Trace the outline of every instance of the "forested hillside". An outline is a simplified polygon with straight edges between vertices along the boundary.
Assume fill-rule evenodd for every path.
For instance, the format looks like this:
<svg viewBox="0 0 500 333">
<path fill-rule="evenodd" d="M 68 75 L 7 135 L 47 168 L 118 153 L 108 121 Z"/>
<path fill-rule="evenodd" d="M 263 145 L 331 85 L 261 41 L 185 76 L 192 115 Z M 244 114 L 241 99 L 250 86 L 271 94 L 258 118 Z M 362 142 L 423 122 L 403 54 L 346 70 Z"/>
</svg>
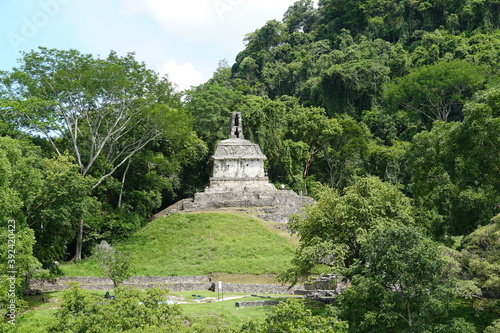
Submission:
<svg viewBox="0 0 500 333">
<path fill-rule="evenodd" d="M 322 1 L 316 9 L 310 1 L 302 0 L 290 7 L 281 21 L 272 20 L 260 29 L 246 35 L 246 48 L 240 52 L 232 66 L 223 62 L 212 79 L 188 92 L 186 107 L 195 118 L 195 130 L 211 150 L 219 139 L 225 138 L 225 121 L 230 111 L 243 111 L 246 134 L 261 146 L 268 159 L 268 172 L 272 181 L 286 184 L 298 191 L 313 193 L 312 183 L 318 181 L 340 190 L 354 183 L 357 177 L 372 175 L 392 184 L 399 184 L 404 192 L 426 216 L 426 224 L 439 237 L 447 235 L 463 235 L 488 222 L 498 213 L 500 177 L 499 126 L 499 88 L 500 34 L 497 28 L 500 23 L 500 3 L 493 1 Z"/>
<path fill-rule="evenodd" d="M 285 12 L 282 21 L 272 20 L 245 36 L 245 47 L 231 64 L 223 60 L 210 80 L 179 95 L 170 82 L 134 59 L 133 54 L 100 58 L 73 50 L 66 51 L 41 48 L 23 55 L 17 68 L 0 73 L 0 242 L 6 248 L 14 224 L 18 250 L 16 269 L 29 275 L 58 274 L 56 261 L 85 258 L 99 241 L 117 242 L 145 225 L 147 218 L 161 208 L 203 189 L 208 182 L 208 160 L 219 140 L 227 138 L 227 124 L 231 112 L 242 111 L 245 137 L 259 144 L 267 159 L 266 169 L 271 181 L 315 197 L 319 204 L 289 225 L 302 239 L 293 262 L 294 268 L 280 275 L 283 281 L 293 283 L 317 273 L 342 272 L 353 279 L 353 289 L 342 297 L 341 317 L 348 320 L 353 333 L 393 327 L 395 332 L 474 332 L 450 305 L 463 302 L 477 310 L 500 314 L 498 299 L 500 291 L 499 228 L 500 214 L 500 1 L 496 0 L 320 0 L 316 7 L 310 0 L 299 0 Z M 0 286 L 0 302 L 5 302 L 9 284 Z M 409 266 L 405 258 L 424 258 L 419 265 Z M 0 252 L 2 265 L 8 265 L 8 248 Z M 15 282 L 20 294 L 24 278 L 21 274 Z M 364 305 L 364 313 L 355 312 Z"/>
<path fill-rule="evenodd" d="M 453 297 L 476 299 L 476 308 L 493 310 L 498 316 L 499 261 L 491 256 L 499 251 L 498 236 L 500 205 L 500 32 L 500 3 L 496 1 L 350 1 L 324 0 L 316 7 L 309 0 L 300 0 L 289 8 L 281 21 L 273 20 L 245 37 L 246 47 L 237 56 L 234 64 L 223 62 L 208 82 L 187 92 L 186 107 L 194 117 L 195 130 L 211 150 L 225 135 L 225 122 L 231 111 L 242 111 L 245 135 L 259 144 L 267 158 L 267 170 L 272 182 L 285 184 L 298 192 L 307 193 L 319 200 L 317 206 L 308 210 L 305 218 L 298 218 L 289 225 L 302 240 L 293 261 L 294 268 L 280 275 L 283 282 L 294 283 L 318 273 L 344 272 L 355 281 L 352 292 L 345 294 L 341 314 L 355 333 L 381 329 L 385 332 L 421 331 L 440 323 L 445 331 L 470 332 L 451 317 Z M 199 179 L 203 179 L 205 162 L 198 166 Z M 454 263 L 454 268 L 446 267 L 446 259 Z M 401 286 L 400 293 L 394 293 L 394 286 Z M 418 262 L 417 256 L 425 257 L 428 261 Z M 394 251 L 383 243 L 394 244 Z"/>
</svg>

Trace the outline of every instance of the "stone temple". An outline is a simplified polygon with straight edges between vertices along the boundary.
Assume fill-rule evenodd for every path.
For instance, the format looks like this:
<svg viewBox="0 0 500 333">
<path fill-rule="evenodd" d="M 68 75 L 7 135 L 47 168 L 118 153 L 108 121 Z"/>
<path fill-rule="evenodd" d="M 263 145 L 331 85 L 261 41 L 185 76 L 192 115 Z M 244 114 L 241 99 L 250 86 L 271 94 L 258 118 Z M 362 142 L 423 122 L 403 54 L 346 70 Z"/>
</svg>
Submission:
<svg viewBox="0 0 500 333">
<path fill-rule="evenodd" d="M 244 138 L 241 113 L 233 112 L 229 126 L 229 139 L 224 140 L 219 143 L 211 159 L 212 169 L 209 185 L 204 192 L 196 193 L 193 199 L 182 200 L 182 207 L 178 207 L 174 210 L 199 211 L 234 208 L 250 211 L 262 219 L 275 222 L 287 222 L 289 215 L 300 212 L 301 208 L 307 204 L 315 204 L 311 198 L 300 196 L 290 190 L 278 190 L 274 185 L 270 183 L 264 169 L 265 156 L 257 145 Z"/>
<path fill-rule="evenodd" d="M 264 170 L 264 162 L 267 158 L 261 151 L 258 145 L 244 139 L 240 113 L 235 111 L 232 115 L 229 127 L 229 139 L 221 141 L 218 145 L 214 154 L 211 159 L 212 167 L 212 173 L 210 179 L 210 185 L 205 192 L 223 192 L 227 191 L 231 192 L 244 190 L 249 191 L 253 189 L 260 190 L 268 189 L 275 190 L 274 186 L 270 184 Z"/>
</svg>

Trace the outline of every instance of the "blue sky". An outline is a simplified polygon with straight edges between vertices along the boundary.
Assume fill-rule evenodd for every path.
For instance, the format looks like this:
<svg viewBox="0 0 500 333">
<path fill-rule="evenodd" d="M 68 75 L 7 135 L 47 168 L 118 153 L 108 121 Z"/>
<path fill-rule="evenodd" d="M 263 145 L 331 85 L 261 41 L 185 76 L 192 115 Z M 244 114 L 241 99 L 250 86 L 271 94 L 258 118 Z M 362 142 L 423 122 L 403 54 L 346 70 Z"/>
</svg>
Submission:
<svg viewBox="0 0 500 333">
<path fill-rule="evenodd" d="M 199 84 L 209 79 L 221 60 L 225 59 L 232 64 L 237 53 L 244 48 L 243 40 L 245 35 L 264 25 L 266 21 L 273 19 L 281 19 L 286 10 L 296 0 L 0 0 L 0 70 L 9 70 L 18 65 L 17 61 L 21 56 L 20 51 L 29 51 L 40 46 L 61 49 L 75 49 L 84 53 L 90 53 L 104 57 L 113 49 L 123 56 L 128 52 L 136 52 L 136 58 L 161 74 L 168 74 L 171 81 L 177 84 L 180 90 Z"/>
</svg>

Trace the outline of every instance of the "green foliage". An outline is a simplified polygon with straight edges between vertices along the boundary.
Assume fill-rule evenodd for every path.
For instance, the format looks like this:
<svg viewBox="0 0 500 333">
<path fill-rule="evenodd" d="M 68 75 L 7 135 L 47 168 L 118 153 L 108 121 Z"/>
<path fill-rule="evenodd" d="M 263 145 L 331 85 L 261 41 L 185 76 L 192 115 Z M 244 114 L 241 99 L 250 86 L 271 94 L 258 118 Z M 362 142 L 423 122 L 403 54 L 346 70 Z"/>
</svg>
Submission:
<svg viewBox="0 0 500 333">
<path fill-rule="evenodd" d="M 24 141 L 7 138 L 0 139 L 0 154 L 3 158 L 1 163 L 3 171 L 0 199 L 3 203 L 5 219 L 12 218 L 16 220 L 20 228 L 28 227 L 32 229 L 36 238 L 33 250 L 35 255 L 43 264 L 45 268 L 54 268 L 53 262 L 64 258 L 67 245 L 75 238 L 77 218 L 92 215 L 98 205 L 94 199 L 90 197 L 90 191 L 93 184 L 92 178 L 85 179 L 80 174 L 78 168 L 66 154 L 49 158 L 42 158 L 39 150 L 34 146 Z"/>
<path fill-rule="evenodd" d="M 205 83 L 187 92 L 186 105 L 186 109 L 190 112 L 194 119 L 194 129 L 197 133 L 199 137 L 207 143 L 210 152 L 214 151 L 216 144 L 219 140 L 226 139 L 228 134 L 228 125 L 231 113 L 236 110 L 238 106 L 242 101 L 243 97 L 241 93 L 228 88 L 222 85 L 211 83 Z"/>
<path fill-rule="evenodd" d="M 407 183 L 407 178 L 409 177 L 406 164 L 406 152 L 409 147 L 409 143 L 404 141 L 396 141 L 393 145 L 389 146 L 370 144 L 368 163 L 369 164 L 367 168 L 371 174 L 377 176 L 381 179 L 392 184 L 398 184 Z"/>
<path fill-rule="evenodd" d="M 337 270 L 366 255 L 392 269 L 406 265 L 393 249 L 387 249 L 387 257 L 363 253 L 363 243 L 374 228 L 420 222 L 435 238 L 449 243 L 455 240 L 449 235 L 465 236 L 460 254 L 465 280 L 457 287 L 464 297 L 483 298 L 472 303 L 480 310 L 498 296 L 495 227 L 488 224 L 497 213 L 500 200 L 499 103 L 500 26 L 498 0 L 451 1 L 433 0 L 320 0 L 316 9 L 310 0 L 300 0 L 289 7 L 281 21 L 273 20 L 246 36 L 246 45 L 232 67 L 222 62 L 211 80 L 186 92 L 185 110 L 171 83 L 135 60 L 132 53 L 122 57 L 113 52 L 103 60 L 74 50 L 64 51 L 43 48 L 24 54 L 18 68 L 0 74 L 0 133 L 27 138 L 40 149 L 23 141 L 0 137 L 0 224 L 16 219 L 23 273 L 34 274 L 40 270 L 35 257 L 46 267 L 55 269 L 53 262 L 66 255 L 79 230 L 86 232 L 75 239 L 90 249 L 102 239 L 115 242 L 140 229 L 151 212 L 172 203 L 179 196 L 191 196 L 207 184 L 209 156 L 219 140 L 226 139 L 229 113 L 243 111 L 245 137 L 259 144 L 267 158 L 266 167 L 270 179 L 298 191 L 318 194 L 318 206 L 309 208 L 306 217 L 293 219 L 291 227 L 302 239 L 291 269 L 281 276 L 292 283 L 307 275 Z M 202 274 L 215 271 L 255 273 L 286 269 L 293 250 L 265 232 L 244 220 L 233 230 L 235 219 L 203 214 L 168 217 L 162 225 L 154 222 L 118 246 L 141 255 L 139 274 Z M 361 300 L 401 312 L 400 302 L 376 303 L 402 296 L 381 283 L 394 275 L 378 275 L 374 267 L 356 267 L 364 273 L 355 279 Z M 413 331 L 428 329 L 437 332 L 470 331 L 467 321 L 447 317 L 442 301 L 448 294 L 448 285 L 429 294 L 430 306 L 416 315 L 419 319 L 429 312 L 429 326 L 423 321 Z M 409 231 L 394 237 L 408 241 L 399 250 L 434 256 L 434 244 Z M 404 326 L 402 317 L 384 313 L 378 317 L 368 312 L 358 322 L 389 331 Z M 93 259 L 80 266 L 91 274 L 102 274 Z M 417 219 L 409 201 L 398 189 L 403 189 L 413 198 L 419 214 Z M 248 247 L 248 243 L 259 244 L 264 237 L 261 253 Z M 23 282 L 20 275 L 16 281 L 16 293 L 20 294 Z M 334 188 L 311 187 L 315 180 Z M 244 267 L 233 257 L 243 257 L 248 264 Z M 409 266 L 407 279 L 418 276 Z M 276 315 L 272 326 L 284 325 Z M 378 291 L 383 297 L 374 301 L 371 297 Z M 245 229 L 246 239 L 237 238 Z M 6 241 L 5 229 L 0 235 Z"/>
<path fill-rule="evenodd" d="M 500 221 L 495 222 L 478 228 L 470 234 L 463 238 L 459 257 L 464 269 L 464 273 L 467 277 L 480 291 L 473 296 L 480 298 L 477 302 L 477 306 L 491 308 L 498 307 L 498 299 L 500 296 L 500 245 L 498 241 L 500 237 Z"/>
<path fill-rule="evenodd" d="M 49 159 L 41 160 L 42 183 L 37 192 L 26 204 L 27 223 L 35 232 L 37 242 L 34 247 L 34 252 L 46 268 L 56 269 L 53 262 L 64 259 L 68 246 L 75 238 L 79 218 L 91 217 L 96 214 L 99 203 L 91 195 L 91 190 L 95 180 L 91 177 L 84 177 L 80 174 L 78 165 L 74 164 L 72 158 L 66 155 L 59 155 Z"/>
<path fill-rule="evenodd" d="M 250 325 L 244 326 L 241 332 L 288 332 L 292 333 L 296 332 L 311 333 L 338 333 L 347 332 L 347 323 L 332 316 L 313 315 L 311 311 L 306 308 L 303 300 L 293 299 L 289 299 L 285 302 L 282 302 L 272 308 L 272 311 L 267 316 L 264 324 L 255 326 Z"/>
<path fill-rule="evenodd" d="M 19 67 L 0 74 L 0 92 L 3 98 L 1 106 L 3 118 L 29 134 L 35 133 L 43 136 L 46 142 L 59 157 L 68 153 L 73 157 L 81 177 L 93 179 L 92 188 L 107 211 L 126 206 L 131 211 L 130 207 L 137 206 L 137 215 L 143 218 L 161 205 L 162 191 L 180 188 L 172 184 L 184 165 L 195 158 L 192 152 L 203 153 L 204 145 L 192 134 L 192 118 L 182 107 L 180 97 L 170 82 L 134 59 L 132 52 L 122 58 L 112 51 L 104 60 L 73 50 L 66 51 L 42 48 L 23 54 Z M 156 182 L 155 188 L 137 188 L 135 192 L 125 187 L 126 176 L 135 157 L 140 151 L 149 150 L 164 152 L 175 167 L 169 174 L 160 174 L 169 180 L 165 182 Z M 99 233 L 99 227 L 92 223 L 85 224 L 83 216 L 78 216 L 75 260 L 81 259 L 83 239 L 83 230 Z M 108 180 L 115 186 L 107 191 L 98 188 Z M 146 178 L 153 178 L 158 169 L 153 167 L 145 174 Z M 135 173 L 135 184 L 148 183 L 140 176 Z M 49 210 L 58 210 L 49 208 L 42 213 L 50 215 Z M 54 216 L 49 215 L 48 220 L 54 220 Z"/>
<path fill-rule="evenodd" d="M 435 123 L 432 130 L 416 135 L 408 152 L 409 169 L 412 175 L 411 190 L 415 197 L 417 205 L 428 214 L 430 225 L 434 234 L 439 237 L 447 234 L 462 235 L 472 232 L 477 226 L 487 224 L 495 214 L 495 207 L 500 200 L 499 175 L 499 157 L 498 148 L 500 144 L 499 137 L 500 125 L 498 113 L 499 88 L 495 87 L 477 94 L 473 100 L 464 106 L 464 121 L 460 123 Z"/>
<path fill-rule="evenodd" d="M 314 179 L 340 188 L 352 182 L 353 178 L 361 172 L 362 166 L 367 150 L 368 135 L 367 131 L 352 119 L 348 118 L 337 119 L 328 117 L 323 108 L 301 106 L 296 98 L 283 96 L 277 100 L 269 100 L 256 97 L 248 98 L 246 103 L 239 108 L 243 113 L 245 127 L 244 131 L 246 136 L 257 142 L 268 159 L 267 164 L 268 174 L 272 181 L 286 184 L 298 192 L 309 193 L 312 189 L 310 185 Z"/>
<path fill-rule="evenodd" d="M 387 88 L 386 95 L 387 103 L 393 108 L 401 107 L 407 111 L 420 113 L 425 117 L 424 120 L 440 120 L 445 121 L 460 120 L 462 117 L 461 110 L 466 100 L 471 97 L 474 93 L 483 88 L 486 80 L 486 68 L 483 66 L 475 65 L 463 60 L 454 60 L 452 61 L 442 61 L 432 65 L 419 67 L 407 75 L 393 83 Z"/>
<path fill-rule="evenodd" d="M 25 202 L 31 199 L 39 189 L 41 173 L 36 164 L 40 159 L 35 148 L 26 142 L 5 137 L 0 137 L 0 207 L 0 250 L 0 308 L 5 309 L 7 305 L 16 307 L 18 316 L 23 307 L 22 294 L 26 286 L 26 278 L 40 274 L 41 264 L 34 256 L 33 249 L 35 242 L 34 231 L 27 226 L 24 212 Z"/>
<path fill-rule="evenodd" d="M 60 309 L 55 314 L 57 319 L 49 332 L 121 332 L 125 331 L 136 332 L 149 332 L 160 329 L 178 331 L 182 326 L 179 318 L 181 309 L 176 305 L 167 304 L 164 296 L 168 291 L 155 288 L 145 290 L 125 288 L 115 288 L 114 293 L 115 299 L 106 299 L 91 295 L 76 285 L 64 293 Z"/>
<path fill-rule="evenodd" d="M 416 31 L 432 31 L 438 28 L 443 27 L 452 32 L 456 33 L 460 31 L 469 32 L 475 30 L 490 30 L 498 28 L 500 23 L 498 16 L 499 7 L 497 1 L 477 1 L 469 2 L 429 0 L 425 1 L 395 1 L 381 0 L 377 1 L 367 0 L 357 1 L 323 0 L 319 4 L 322 15 L 320 21 L 321 27 L 320 32 L 321 36 L 336 36 L 341 29 L 348 29 L 357 34 L 374 35 L 391 41 L 406 40 Z"/>
<path fill-rule="evenodd" d="M 400 192 L 396 186 L 386 183 L 375 177 L 360 178 L 351 186 L 345 188 L 342 192 L 326 187 L 321 187 L 318 191 L 318 201 L 316 205 L 306 208 L 306 217 L 295 216 L 290 223 L 290 229 L 300 237 L 300 245 L 292 262 L 295 266 L 280 276 L 282 280 L 295 284 L 298 280 L 311 274 L 340 269 L 348 267 L 358 258 L 362 243 L 370 231 L 380 226 L 409 225 L 414 224 L 414 211 L 410 199 Z"/>
<path fill-rule="evenodd" d="M 445 258 L 439 245 L 425 238 L 413 227 L 380 227 L 371 233 L 362 247 L 359 261 L 349 269 L 348 274 L 353 284 L 339 296 L 340 317 L 349 321 L 349 332 L 365 332 L 382 330 L 386 332 L 426 332 L 430 331 L 457 332 L 475 332 L 474 326 L 463 321 L 450 318 L 448 314 L 453 300 L 453 282 L 452 278 L 455 273 Z"/>
<path fill-rule="evenodd" d="M 343 188 L 348 185 L 352 185 L 355 181 L 355 177 L 366 173 L 363 167 L 368 155 L 368 148 L 369 136 L 368 132 L 361 124 L 350 118 L 338 119 L 342 131 L 330 140 L 330 146 L 324 150 L 324 160 L 323 164 L 328 172 L 328 181 L 324 178 L 325 172 L 318 171 L 315 178 L 323 183 L 328 183 L 331 187 L 338 188 Z"/>
<path fill-rule="evenodd" d="M 500 320 L 496 320 L 491 324 L 493 325 L 488 326 L 484 331 L 484 333 L 494 333 L 499 331 L 500 329 Z"/>
<path fill-rule="evenodd" d="M 303 142 L 307 148 L 308 151 L 303 173 L 303 179 L 309 176 L 311 165 L 316 156 L 321 152 L 328 151 L 329 146 L 331 141 L 338 137 L 343 130 L 336 119 L 328 119 L 325 115 L 323 109 L 317 108 L 301 108 L 299 107 L 292 110 L 287 115 L 286 119 L 288 123 L 288 130 L 285 136 L 295 142 Z"/>
<path fill-rule="evenodd" d="M 299 0 L 289 7 L 285 13 L 283 17 L 283 21 L 287 26 L 288 32 L 291 33 L 295 31 L 302 31 L 308 34 L 312 29 L 316 19 L 317 14 L 317 10 L 315 9 L 311 0 Z"/>
<path fill-rule="evenodd" d="M 115 288 L 124 281 L 131 277 L 130 271 L 131 259 L 131 255 L 125 252 L 116 251 L 114 247 L 110 246 L 107 242 L 104 241 L 97 245 L 93 255 L 99 263 L 105 274 L 108 277 L 112 280 Z"/>
<path fill-rule="evenodd" d="M 359 42 L 355 42 L 348 31 L 344 31 L 338 38 L 338 49 L 330 53 L 328 57 L 322 57 L 325 60 L 324 67 L 319 70 L 319 77 L 320 81 L 319 86 L 321 98 L 330 116 L 338 114 L 346 113 L 354 117 L 359 117 L 359 111 L 369 109 L 373 106 L 376 100 L 376 96 L 380 93 L 382 85 L 387 81 L 390 69 L 381 57 L 377 57 L 374 55 L 386 51 L 390 46 L 381 41 L 371 42 L 363 38 Z"/>
<path fill-rule="evenodd" d="M 1 220 L 0 223 L 0 269 L 2 270 L 0 274 L 0 309 L 2 309 L 4 315 L 8 313 L 12 315 L 5 317 L 6 319 L 16 321 L 16 318 L 20 316 L 27 303 L 23 300 L 23 293 L 27 287 L 27 280 L 31 277 L 40 277 L 44 273 L 41 269 L 41 263 L 33 256 L 33 247 L 35 243 L 35 238 L 32 230 L 22 225 L 21 221 L 12 220 Z M 14 307 L 15 311 L 11 313 L 8 307 Z M 15 221 L 15 223 L 10 222 Z"/>
</svg>

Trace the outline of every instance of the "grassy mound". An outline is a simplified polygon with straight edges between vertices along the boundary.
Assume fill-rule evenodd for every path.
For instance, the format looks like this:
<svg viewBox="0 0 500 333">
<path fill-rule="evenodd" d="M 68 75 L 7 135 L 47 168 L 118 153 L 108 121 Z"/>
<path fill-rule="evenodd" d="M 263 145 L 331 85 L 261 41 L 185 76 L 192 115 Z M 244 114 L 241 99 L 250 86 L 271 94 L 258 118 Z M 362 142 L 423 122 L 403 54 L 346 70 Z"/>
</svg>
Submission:
<svg viewBox="0 0 500 333">
<path fill-rule="evenodd" d="M 132 274 L 139 276 L 201 275 L 219 272 L 230 274 L 273 274 L 281 272 L 288 268 L 294 253 L 294 248 L 291 241 L 268 228 L 265 222 L 242 214 L 230 213 L 202 212 L 198 213 L 176 214 L 155 220 L 128 239 L 116 245 L 118 250 L 126 251 L 133 254 L 133 265 Z M 65 264 L 61 267 L 67 276 L 100 276 L 102 272 L 95 261 L 91 259 L 75 264 Z"/>
</svg>

